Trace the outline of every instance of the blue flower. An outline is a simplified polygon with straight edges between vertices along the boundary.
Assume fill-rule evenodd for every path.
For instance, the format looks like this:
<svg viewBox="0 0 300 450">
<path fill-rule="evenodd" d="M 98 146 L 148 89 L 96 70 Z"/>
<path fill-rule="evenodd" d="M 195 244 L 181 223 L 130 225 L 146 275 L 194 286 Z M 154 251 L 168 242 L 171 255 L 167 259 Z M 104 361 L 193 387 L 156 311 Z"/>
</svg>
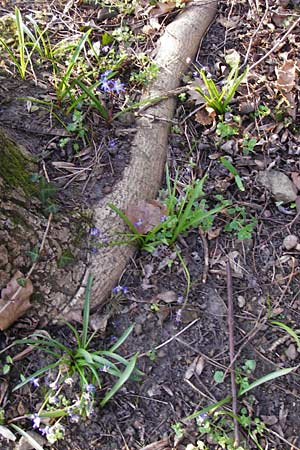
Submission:
<svg viewBox="0 0 300 450">
<path fill-rule="evenodd" d="M 101 74 L 99 78 L 100 82 L 102 82 L 106 80 L 108 80 L 109 76 L 111 75 L 113 71 L 112 70 L 109 70 L 105 71 L 105 72 Z"/>
<path fill-rule="evenodd" d="M 105 46 L 101 48 L 103 49 L 101 49 L 103 53 L 108 53 L 110 49 L 109 45 L 105 45 Z"/>
<path fill-rule="evenodd" d="M 161 223 L 167 220 L 168 216 L 164 215 L 160 218 L 160 221 Z"/>
<path fill-rule="evenodd" d="M 40 386 L 39 383 L 39 378 L 32 378 L 30 381 L 34 387 L 38 387 Z"/>
<path fill-rule="evenodd" d="M 182 309 L 179 309 L 176 313 L 175 320 L 175 322 L 178 326 L 179 325 L 182 319 Z"/>
<path fill-rule="evenodd" d="M 90 230 L 89 235 L 90 233 L 90 236 L 94 237 L 98 237 L 100 235 L 100 231 L 99 228 L 95 227 L 91 227 Z"/>
<path fill-rule="evenodd" d="M 119 285 L 115 287 L 114 287 L 112 291 L 112 293 L 116 295 L 121 293 L 125 295 L 128 293 L 128 288 L 124 286 Z"/>
<path fill-rule="evenodd" d="M 117 79 L 114 83 L 113 89 L 117 94 L 121 94 L 119 93 L 124 92 L 124 84 L 119 81 L 121 80 Z"/>
<path fill-rule="evenodd" d="M 92 247 L 88 250 L 90 250 L 90 252 L 94 254 L 97 253 L 98 249 L 96 247 Z"/>
<path fill-rule="evenodd" d="M 108 145 L 110 148 L 114 148 L 117 144 L 117 140 L 115 139 L 111 139 L 108 141 Z"/>
<path fill-rule="evenodd" d="M 78 414 L 70 414 L 70 422 L 74 423 L 78 423 L 80 420 L 80 415 Z"/>
<path fill-rule="evenodd" d="M 115 81 L 111 80 L 104 79 L 101 83 L 100 88 L 105 92 L 109 92 L 109 93 L 113 92 L 114 88 L 114 82 Z"/>
<path fill-rule="evenodd" d="M 30 417 L 33 422 L 33 428 L 39 428 L 41 422 L 41 418 L 39 417 L 37 413 L 34 414 L 30 416 Z"/>
<path fill-rule="evenodd" d="M 86 392 L 89 393 L 95 392 L 96 389 L 94 385 L 92 384 L 88 384 L 84 386 Z"/>
<path fill-rule="evenodd" d="M 143 220 L 141 219 L 137 219 L 139 220 L 135 222 L 134 225 L 135 227 L 139 227 L 142 226 L 143 222 Z"/>
</svg>

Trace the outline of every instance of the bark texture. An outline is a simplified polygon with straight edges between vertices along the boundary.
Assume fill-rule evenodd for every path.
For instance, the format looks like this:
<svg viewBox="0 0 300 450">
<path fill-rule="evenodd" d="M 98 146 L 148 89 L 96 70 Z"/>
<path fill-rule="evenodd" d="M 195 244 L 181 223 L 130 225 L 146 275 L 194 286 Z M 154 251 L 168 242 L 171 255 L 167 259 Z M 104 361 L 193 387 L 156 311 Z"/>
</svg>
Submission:
<svg viewBox="0 0 300 450">
<path fill-rule="evenodd" d="M 167 153 L 167 144 L 169 128 L 169 122 L 173 117 L 175 105 L 175 99 L 171 98 L 148 108 L 146 117 L 139 119 L 137 132 L 135 136 L 131 152 L 131 163 L 125 170 L 122 180 L 115 186 L 114 191 L 103 200 L 97 207 L 95 211 L 95 225 L 104 233 L 120 232 L 125 230 L 124 224 L 108 206 L 110 202 L 123 210 L 130 204 L 134 204 L 137 200 L 155 198 L 160 187 Z M 155 61 L 160 68 L 158 76 L 141 100 L 161 95 L 178 87 L 182 76 L 187 69 L 191 59 L 195 57 L 200 41 L 215 15 L 217 5 L 217 1 L 198 0 L 184 10 L 171 24 L 167 26 L 165 32 L 159 41 Z M 103 304 L 122 274 L 129 259 L 136 250 L 127 246 L 102 247 L 91 259 L 90 270 L 94 277 L 91 302 L 92 308 Z M 60 311 L 64 318 L 78 320 L 82 311 L 84 284 L 72 301 Z M 153 115 L 154 119 L 148 118 Z"/>
</svg>

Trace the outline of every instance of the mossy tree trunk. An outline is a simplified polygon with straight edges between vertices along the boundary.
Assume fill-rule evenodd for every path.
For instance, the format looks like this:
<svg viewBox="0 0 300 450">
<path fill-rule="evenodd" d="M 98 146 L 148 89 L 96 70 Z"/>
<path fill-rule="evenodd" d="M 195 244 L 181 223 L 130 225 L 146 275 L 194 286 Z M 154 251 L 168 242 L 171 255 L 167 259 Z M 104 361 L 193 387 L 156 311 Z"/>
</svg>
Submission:
<svg viewBox="0 0 300 450">
<path fill-rule="evenodd" d="M 31 158 L 23 147 L 10 138 L 4 130 L 0 129 L 0 289 L 5 287 L 16 271 L 20 270 L 26 275 L 32 266 L 33 262 L 30 252 L 38 252 L 48 224 L 49 215 L 44 212 L 38 197 L 38 185 L 31 181 L 32 174 L 38 172 L 38 164 Z M 35 269 L 30 277 L 34 287 L 34 294 L 32 298 L 32 311 L 28 313 L 35 318 L 43 318 L 46 322 L 51 317 L 55 317 L 66 304 L 75 294 L 82 281 L 86 268 L 84 261 L 85 257 L 75 241 L 78 231 L 74 225 L 74 216 L 66 217 L 61 214 L 56 214 L 51 221 L 43 249 Z M 63 257 L 68 254 L 68 258 Z"/>
</svg>

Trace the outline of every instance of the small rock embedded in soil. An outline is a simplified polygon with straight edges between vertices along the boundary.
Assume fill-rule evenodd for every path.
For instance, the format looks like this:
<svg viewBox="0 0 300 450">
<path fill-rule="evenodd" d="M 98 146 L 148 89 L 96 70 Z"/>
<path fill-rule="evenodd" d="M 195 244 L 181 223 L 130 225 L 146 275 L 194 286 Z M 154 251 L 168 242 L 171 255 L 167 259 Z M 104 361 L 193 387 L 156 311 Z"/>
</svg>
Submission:
<svg viewBox="0 0 300 450">
<path fill-rule="evenodd" d="M 290 344 L 288 348 L 285 351 L 285 353 L 288 359 L 291 360 L 295 360 L 297 357 L 298 356 L 296 346 L 294 344 Z"/>
<path fill-rule="evenodd" d="M 290 250 L 296 247 L 298 243 L 298 237 L 294 235 L 289 235 L 285 237 L 283 241 L 283 246 L 286 250 Z"/>
<path fill-rule="evenodd" d="M 259 172 L 258 177 L 258 181 L 261 185 L 270 190 L 274 197 L 276 201 L 280 201 L 284 203 L 292 202 L 296 200 L 297 196 L 296 188 L 292 182 L 288 177 L 288 176 L 281 172 L 273 170 Z"/>
<path fill-rule="evenodd" d="M 30 444 L 26 437 L 22 436 L 20 439 L 20 440 L 15 448 L 15 450 L 31 450 L 35 448 L 37 448 Z M 45 438 L 44 438 L 38 433 L 34 431 L 27 431 L 28 435 L 33 439 L 41 446 L 45 445 L 47 442 Z"/>
</svg>

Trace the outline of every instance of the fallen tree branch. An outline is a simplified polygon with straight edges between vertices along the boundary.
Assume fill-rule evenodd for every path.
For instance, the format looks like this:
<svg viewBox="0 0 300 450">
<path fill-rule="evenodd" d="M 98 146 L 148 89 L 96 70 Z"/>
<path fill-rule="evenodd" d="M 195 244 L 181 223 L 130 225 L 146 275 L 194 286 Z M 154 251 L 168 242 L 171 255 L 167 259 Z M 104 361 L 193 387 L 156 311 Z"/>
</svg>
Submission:
<svg viewBox="0 0 300 450">
<path fill-rule="evenodd" d="M 131 160 L 129 166 L 125 168 L 122 180 L 116 184 L 112 193 L 108 195 L 95 207 L 94 216 L 94 224 L 104 233 L 125 232 L 125 227 L 121 220 L 108 206 L 110 202 L 123 211 L 129 205 L 143 199 L 152 199 L 156 197 L 161 184 L 167 152 L 167 142 L 170 125 L 169 121 L 173 118 L 176 102 L 175 98 L 169 98 L 147 108 L 147 114 L 156 117 L 162 117 L 167 121 L 153 121 L 145 117 L 138 119 L 137 130 L 131 149 Z M 197 51 L 201 40 L 216 13 L 217 1 L 198 0 L 191 5 L 186 7 L 166 29 L 163 35 L 158 42 L 157 53 L 154 60 L 159 68 L 157 79 L 153 81 L 148 90 L 142 97 L 141 102 L 148 98 L 163 97 L 165 93 L 177 89 L 180 84 L 181 78 Z M 92 255 L 90 269 L 94 276 L 91 301 L 91 308 L 95 308 L 104 303 L 121 276 L 128 261 L 135 251 L 135 247 L 123 246 L 101 247 L 96 254 Z M 68 305 L 62 308 L 59 315 L 68 320 L 80 320 L 83 301 L 83 297 L 76 296 Z"/>
</svg>

